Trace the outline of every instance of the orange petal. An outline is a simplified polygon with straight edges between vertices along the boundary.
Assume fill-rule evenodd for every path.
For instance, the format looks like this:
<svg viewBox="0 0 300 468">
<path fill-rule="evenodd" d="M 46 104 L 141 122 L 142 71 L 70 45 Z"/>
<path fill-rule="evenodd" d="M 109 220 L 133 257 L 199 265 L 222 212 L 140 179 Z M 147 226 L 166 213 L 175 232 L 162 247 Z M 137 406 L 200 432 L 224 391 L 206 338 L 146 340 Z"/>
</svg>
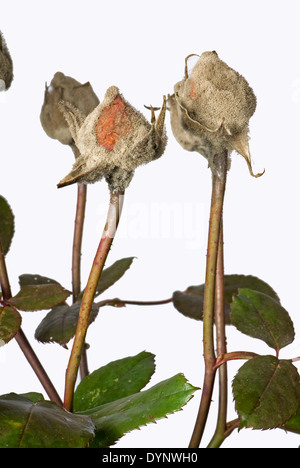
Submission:
<svg viewBox="0 0 300 468">
<path fill-rule="evenodd" d="M 126 111 L 126 106 L 121 96 L 117 95 L 109 106 L 105 107 L 101 113 L 95 128 L 96 132 L 98 145 L 103 147 L 109 151 L 113 151 L 115 144 L 132 130 L 132 126 L 127 112 Z"/>
</svg>

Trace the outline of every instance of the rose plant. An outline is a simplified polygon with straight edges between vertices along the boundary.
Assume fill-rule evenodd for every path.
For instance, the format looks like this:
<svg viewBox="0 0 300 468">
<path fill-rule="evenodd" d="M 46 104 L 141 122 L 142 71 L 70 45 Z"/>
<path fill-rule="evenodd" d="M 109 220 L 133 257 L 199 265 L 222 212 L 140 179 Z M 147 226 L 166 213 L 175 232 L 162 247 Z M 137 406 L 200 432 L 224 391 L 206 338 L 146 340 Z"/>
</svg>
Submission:
<svg viewBox="0 0 300 468">
<path fill-rule="evenodd" d="M 76 184 L 77 196 L 72 255 L 72 291 L 52 278 L 36 274 L 19 274 L 20 290 L 12 294 L 6 263 L 6 256 L 12 244 L 15 226 L 13 210 L 4 196 L 0 196 L 0 338 L 2 346 L 15 338 L 44 389 L 47 397 L 34 391 L 24 394 L 11 393 L 0 396 L 0 447 L 57 448 L 111 447 L 128 432 L 178 411 L 190 400 L 196 391 L 201 392 L 200 406 L 191 435 L 189 447 L 194 449 L 200 446 L 210 409 L 215 380 L 219 375 L 219 401 L 216 428 L 208 447 L 220 447 L 233 430 L 244 428 L 263 429 L 280 428 L 286 431 L 300 432 L 300 386 L 298 370 L 293 363 L 300 358 L 280 359 L 280 350 L 294 341 L 295 333 L 293 322 L 272 287 L 259 278 L 247 275 L 226 275 L 224 271 L 223 242 L 223 206 L 231 153 L 235 151 L 245 158 L 251 175 L 258 178 L 262 173 L 253 173 L 248 141 L 249 121 L 256 108 L 256 96 L 245 79 L 221 60 L 216 52 L 204 52 L 189 74 L 187 57 L 185 64 L 184 79 L 174 85 L 174 93 L 163 97 L 160 110 L 149 105 L 150 121 L 124 98 L 117 86 L 109 86 L 102 102 L 96 95 L 90 83 L 82 84 L 58 71 L 46 88 L 40 116 L 41 125 L 48 136 L 71 148 L 75 159 L 70 172 L 59 181 L 58 188 Z M 211 207 L 206 260 L 206 276 L 202 284 L 174 292 L 171 298 L 161 301 L 130 301 L 119 298 L 103 298 L 102 294 L 123 277 L 133 262 L 133 257 L 125 257 L 106 267 L 109 252 L 121 219 L 123 200 L 127 188 L 134 178 L 136 168 L 160 158 L 168 147 L 164 120 L 168 110 L 174 137 L 185 150 L 198 152 L 206 158 L 212 175 Z M 180 373 L 144 390 L 155 370 L 154 355 L 146 351 L 111 362 L 91 372 L 88 368 L 86 336 L 88 328 L 97 318 L 100 306 L 124 307 L 127 303 L 145 306 L 172 303 L 176 311 L 203 324 L 203 352 L 205 368 L 201 390 L 190 384 Z M 108 185 L 109 197 L 107 215 L 86 285 L 81 287 L 81 248 L 88 184 L 104 180 Z M 48 311 L 36 329 L 35 338 L 42 343 L 55 343 L 65 347 L 72 341 L 65 377 L 64 396 L 59 395 L 21 328 L 28 311 Z M 234 326 L 242 333 L 265 342 L 274 352 L 269 355 L 260 355 L 248 350 L 227 351 L 226 330 L 227 326 Z M 232 359 L 246 360 L 233 379 L 232 386 L 237 416 L 232 422 L 227 420 L 228 387 L 227 364 Z M 12 79 L 12 61 L 1 33 L 0 40 L 0 78 L 8 90 Z"/>
</svg>

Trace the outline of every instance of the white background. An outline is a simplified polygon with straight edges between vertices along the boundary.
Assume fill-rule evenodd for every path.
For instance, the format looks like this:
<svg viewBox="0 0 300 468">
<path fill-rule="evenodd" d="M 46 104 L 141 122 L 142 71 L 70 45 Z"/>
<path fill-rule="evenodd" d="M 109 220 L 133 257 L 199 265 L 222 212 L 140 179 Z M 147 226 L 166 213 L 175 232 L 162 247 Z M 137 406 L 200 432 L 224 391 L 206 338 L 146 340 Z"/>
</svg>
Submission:
<svg viewBox="0 0 300 468">
<path fill-rule="evenodd" d="M 76 197 L 76 185 L 58 190 L 55 185 L 73 166 L 73 154 L 69 148 L 47 137 L 40 124 L 39 116 L 46 82 L 50 82 L 55 72 L 60 71 L 82 82 L 90 81 L 101 101 L 108 86 L 115 84 L 130 103 L 149 116 L 143 105 L 161 106 L 163 94 L 173 93 L 173 85 L 183 77 L 185 56 L 215 49 L 222 60 L 245 76 L 257 96 L 258 107 L 250 122 L 251 150 L 255 171 L 267 170 L 261 179 L 252 178 L 242 157 L 233 153 L 224 208 L 226 273 L 253 274 L 268 282 L 276 291 L 295 323 L 296 337 L 295 342 L 281 351 L 281 358 L 300 356 L 299 272 L 300 250 L 299 204 L 300 64 L 299 2 L 291 0 L 219 1 L 184 0 L 120 1 L 67 0 L 37 1 L 1 1 L 1 29 L 4 34 L 14 62 L 14 79 L 11 89 L 0 97 L 0 123 L 1 193 L 9 202 L 15 214 L 16 230 L 11 249 L 7 256 L 7 264 L 13 295 L 18 292 L 18 276 L 23 273 L 36 273 L 54 278 L 71 289 L 71 254 Z M 123 257 L 136 256 L 132 267 L 120 281 L 104 294 L 103 298 L 119 297 L 124 299 L 157 300 L 170 297 L 173 292 L 204 281 L 211 178 L 206 162 L 200 155 L 184 151 L 174 140 L 167 115 L 168 146 L 162 158 L 147 166 L 139 168 L 126 194 L 120 227 L 106 266 Z M 155 307 L 103 308 L 88 332 L 87 340 L 91 346 L 88 356 L 91 371 L 111 361 L 147 350 L 156 355 L 156 371 L 150 386 L 181 371 L 193 385 L 202 387 L 203 371 L 201 322 L 185 318 L 170 305 Z M 123 437 L 116 447 L 188 447 L 201 393 L 197 392 L 184 410 Z M 102 231 L 108 199 L 107 185 L 104 181 L 89 187 L 83 244 L 82 277 L 85 284 Z M 44 391 L 14 340 L 0 350 L 0 393 Z M 23 329 L 58 390 L 63 395 L 64 375 L 70 351 L 53 344 L 41 345 L 34 340 L 34 330 L 47 312 L 23 313 Z M 223 448 L 294 447 L 299 446 L 299 437 L 279 430 L 265 431 L 242 430 L 234 433 L 223 443 Z M 228 350 L 249 350 L 269 355 L 273 352 L 264 343 L 242 335 L 232 328 L 227 328 Z M 213 412 L 203 440 L 204 447 L 214 431 L 217 400 L 216 394 L 212 406 Z M 229 363 L 229 371 L 232 378 L 243 361 Z M 235 415 L 231 398 L 228 419 L 233 419 Z"/>
</svg>

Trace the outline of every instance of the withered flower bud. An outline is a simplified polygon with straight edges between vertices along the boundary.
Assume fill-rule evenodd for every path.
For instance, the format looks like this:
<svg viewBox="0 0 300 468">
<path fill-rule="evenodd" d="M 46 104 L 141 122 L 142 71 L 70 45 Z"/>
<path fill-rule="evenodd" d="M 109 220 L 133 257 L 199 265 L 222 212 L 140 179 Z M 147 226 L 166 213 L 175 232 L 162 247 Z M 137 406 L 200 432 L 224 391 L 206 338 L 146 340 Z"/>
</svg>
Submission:
<svg viewBox="0 0 300 468">
<path fill-rule="evenodd" d="M 164 124 L 166 108 L 166 99 L 164 98 L 163 106 L 157 120 L 155 119 L 154 110 L 151 106 L 152 116 L 150 124 L 143 115 L 129 104 L 123 97 L 116 86 L 111 86 L 106 92 L 103 102 L 96 107 L 87 117 L 77 108 L 67 102 L 61 102 L 61 108 L 67 121 L 73 138 L 80 153 L 70 173 L 59 182 L 58 187 L 62 187 L 76 182 L 83 183 L 93 183 L 105 177 L 111 191 L 125 190 L 129 184 L 137 167 L 160 157 L 164 152 L 167 139 Z"/>
<path fill-rule="evenodd" d="M 80 110 L 82 114 L 87 115 L 99 104 L 99 100 L 89 82 L 82 84 L 73 78 L 65 75 L 61 72 L 56 72 L 49 86 L 46 85 L 44 97 L 44 102 L 41 111 L 40 118 L 43 129 L 50 138 L 56 139 L 63 144 L 74 147 L 74 141 L 66 121 L 60 110 L 58 105 L 61 100 L 65 100 L 69 102 Z"/>
<path fill-rule="evenodd" d="M 172 130 L 176 139 L 186 150 L 198 152 L 208 159 L 209 165 L 213 168 L 213 157 L 225 149 L 230 153 L 234 149 L 246 159 L 251 175 L 257 177 L 262 174 L 253 175 L 248 140 L 248 128 L 249 120 L 256 108 L 256 97 L 246 80 L 218 57 L 217 52 L 204 52 L 200 57 L 188 77 L 187 64 L 185 71 L 185 78 L 174 86 L 174 94 L 167 99 L 170 109 Z"/>
<path fill-rule="evenodd" d="M 2 33 L 0 32 L 0 91 L 4 91 L 8 89 L 10 86 L 12 82 L 13 78 L 13 65 L 12 60 Z"/>
</svg>

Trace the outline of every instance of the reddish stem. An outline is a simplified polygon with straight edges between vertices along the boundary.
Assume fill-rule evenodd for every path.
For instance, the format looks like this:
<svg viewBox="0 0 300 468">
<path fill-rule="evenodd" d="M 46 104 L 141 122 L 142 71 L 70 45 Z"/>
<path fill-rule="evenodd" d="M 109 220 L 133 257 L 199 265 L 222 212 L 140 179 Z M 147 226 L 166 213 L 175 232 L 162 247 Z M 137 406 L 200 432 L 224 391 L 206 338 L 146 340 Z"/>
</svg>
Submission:
<svg viewBox="0 0 300 468">
<path fill-rule="evenodd" d="M 121 209 L 120 201 L 123 196 L 123 192 L 110 193 L 110 202 L 105 226 L 93 263 L 88 281 L 82 299 L 77 326 L 70 357 L 66 373 L 65 388 L 64 407 L 68 410 L 72 412 L 74 391 L 77 375 L 89 323 L 89 320 L 98 282 L 115 235 L 119 221 Z"/>
<path fill-rule="evenodd" d="M 36 374 L 40 382 L 51 400 L 61 406 L 63 405 L 61 400 L 57 392 L 43 367 L 35 353 L 21 328 L 20 328 L 15 337 L 18 344 L 29 363 Z M 3 252 L 2 246 L 0 240 L 0 280 L 2 293 L 4 302 L 9 300 L 12 296 L 6 266 L 5 258 Z"/>
</svg>

